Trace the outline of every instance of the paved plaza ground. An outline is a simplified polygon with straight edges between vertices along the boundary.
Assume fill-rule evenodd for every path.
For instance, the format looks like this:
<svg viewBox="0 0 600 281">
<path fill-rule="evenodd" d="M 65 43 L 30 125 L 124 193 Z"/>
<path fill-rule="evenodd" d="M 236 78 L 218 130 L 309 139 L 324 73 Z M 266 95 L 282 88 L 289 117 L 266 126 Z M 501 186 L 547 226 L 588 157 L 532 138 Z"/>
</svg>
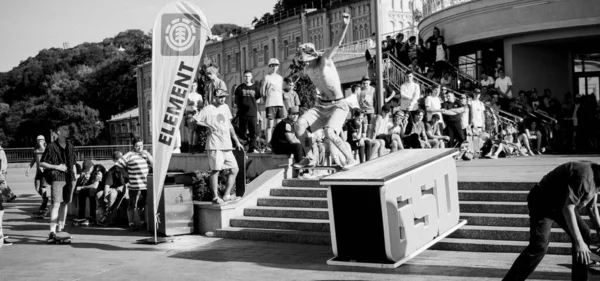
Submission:
<svg viewBox="0 0 600 281">
<path fill-rule="evenodd" d="M 33 190 L 32 179 L 24 177 L 24 168 L 10 168 L 8 180 L 10 185 L 19 197 L 12 203 L 5 204 L 6 211 L 4 219 L 5 233 L 13 238 L 15 245 L 0 248 L 0 281 L 17 280 L 500 280 L 518 255 L 513 253 L 482 253 L 439 251 L 428 250 L 396 269 L 378 269 L 332 266 L 326 265 L 326 261 L 333 256 L 330 246 L 279 243 L 221 239 L 197 235 L 178 236 L 173 243 L 155 245 L 141 245 L 133 243 L 138 239 L 149 237 L 150 233 L 142 232 L 130 232 L 124 229 L 91 227 L 77 228 L 68 225 L 68 230 L 75 238 L 71 245 L 46 245 L 45 240 L 48 233 L 47 221 L 29 219 L 29 214 L 37 209 L 41 200 Z M 530 280 L 570 280 L 570 257 L 549 255 L 542 262 Z M 500 165 L 504 162 L 482 162 L 478 165 L 474 161 L 463 166 Z M 600 276 L 594 275 L 590 280 L 600 280 Z"/>
</svg>

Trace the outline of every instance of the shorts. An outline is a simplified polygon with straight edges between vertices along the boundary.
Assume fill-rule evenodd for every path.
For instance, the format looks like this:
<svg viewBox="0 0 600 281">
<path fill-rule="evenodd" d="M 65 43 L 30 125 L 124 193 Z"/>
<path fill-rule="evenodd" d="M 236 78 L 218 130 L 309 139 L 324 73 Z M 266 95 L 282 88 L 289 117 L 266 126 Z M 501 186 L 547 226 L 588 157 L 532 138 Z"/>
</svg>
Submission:
<svg viewBox="0 0 600 281">
<path fill-rule="evenodd" d="M 233 169 L 238 168 L 237 162 L 231 150 L 211 150 L 208 152 L 209 164 L 210 169 L 214 171 L 218 171 L 226 169 Z"/>
<path fill-rule="evenodd" d="M 52 203 L 71 203 L 73 193 L 75 188 L 76 182 L 55 181 L 51 185 L 51 197 Z"/>
<path fill-rule="evenodd" d="M 287 113 L 284 108 L 283 106 L 269 106 L 271 107 L 266 107 L 266 118 L 270 120 L 277 119 L 282 119 L 287 117 Z"/>
<path fill-rule="evenodd" d="M 390 134 L 381 134 L 377 136 L 376 139 L 380 139 L 384 140 L 386 148 L 391 149 L 392 141 L 392 135 Z"/>
<path fill-rule="evenodd" d="M 128 209 L 132 210 L 133 209 L 141 209 L 145 208 L 147 199 L 147 190 L 131 190 L 130 188 L 129 193 L 129 198 Z"/>
<path fill-rule="evenodd" d="M 317 101 L 314 107 L 310 109 L 301 116 L 297 122 L 299 127 L 306 126 L 310 127 L 312 132 L 314 132 L 324 127 L 331 127 L 336 133 L 340 133 L 349 111 L 349 105 L 345 99 L 341 99 L 333 102 L 325 102 Z"/>
</svg>

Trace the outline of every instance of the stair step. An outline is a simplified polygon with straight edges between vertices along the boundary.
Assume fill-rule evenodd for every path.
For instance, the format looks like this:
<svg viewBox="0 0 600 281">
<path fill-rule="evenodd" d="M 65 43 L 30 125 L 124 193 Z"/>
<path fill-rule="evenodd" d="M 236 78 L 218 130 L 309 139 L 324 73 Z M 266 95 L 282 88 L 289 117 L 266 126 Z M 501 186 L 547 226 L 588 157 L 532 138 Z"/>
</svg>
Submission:
<svg viewBox="0 0 600 281">
<path fill-rule="evenodd" d="M 459 190 L 459 200 L 464 201 L 493 201 L 516 202 L 526 202 L 529 191 L 519 190 Z"/>
<path fill-rule="evenodd" d="M 520 190 L 529 191 L 535 184 L 535 182 L 458 182 L 458 189 L 461 190 Z"/>
<path fill-rule="evenodd" d="M 244 216 L 251 217 L 268 217 L 291 218 L 315 219 L 329 220 L 329 213 L 327 209 L 319 208 L 301 208 L 279 207 L 267 207 L 258 206 L 254 207 L 244 208 Z"/>
<path fill-rule="evenodd" d="M 283 242 L 290 243 L 316 244 L 325 245 L 331 245 L 331 238 L 329 232 L 315 232 L 291 230 L 271 229 L 258 229 L 246 228 L 228 227 L 230 228 L 219 229 L 215 231 L 217 237 L 232 239 L 254 240 L 261 241 Z"/>
<path fill-rule="evenodd" d="M 321 208 L 326 209 L 328 206 L 327 199 L 319 198 L 297 197 L 266 197 L 262 198 L 258 198 L 257 203 L 258 206 L 265 206 L 288 207 L 293 207 L 316 208 Z"/>
<path fill-rule="evenodd" d="M 483 226 L 465 225 L 451 234 L 450 238 L 470 239 L 493 240 L 526 241 L 529 241 L 530 235 L 530 228 L 528 227 L 491 226 Z M 571 243 L 571 238 L 562 228 L 551 228 L 550 242 L 560 242 Z"/>
<path fill-rule="evenodd" d="M 524 227 L 529 227 L 530 223 L 528 214 L 508 214 L 486 213 L 461 213 L 460 215 L 461 219 L 465 219 L 468 221 L 468 225 L 495 226 L 501 226 Z M 588 216 L 582 216 L 583 220 L 587 222 L 589 226 L 593 229 L 592 224 Z M 555 228 L 560 228 L 556 223 L 552 226 Z"/>
<path fill-rule="evenodd" d="M 319 180 L 317 179 L 284 179 L 282 182 L 282 186 L 285 187 L 303 187 L 322 188 L 327 189 L 327 186 L 323 186 L 319 184 Z"/>
<path fill-rule="evenodd" d="M 269 191 L 271 196 L 287 197 L 308 197 L 323 198 L 327 198 L 327 189 L 321 188 L 310 188 L 284 187 L 279 188 L 273 188 Z"/>
<path fill-rule="evenodd" d="M 517 241 L 495 240 L 469 239 L 445 238 L 431 247 L 430 250 L 444 250 L 457 251 L 480 252 L 502 252 L 519 253 L 523 251 L 528 244 L 528 241 Z M 550 242 L 547 254 L 567 255 L 571 255 L 571 243 Z"/>
<path fill-rule="evenodd" d="M 528 214 L 528 208 L 526 202 L 503 202 L 481 201 L 459 201 L 460 211 L 466 213 L 491 213 L 514 214 Z"/>
<path fill-rule="evenodd" d="M 248 228 L 269 229 L 281 229 L 305 231 L 320 232 L 325 232 L 329 233 L 330 229 L 328 220 L 304 219 L 282 218 L 260 217 L 238 217 L 230 220 L 230 227 Z"/>
</svg>

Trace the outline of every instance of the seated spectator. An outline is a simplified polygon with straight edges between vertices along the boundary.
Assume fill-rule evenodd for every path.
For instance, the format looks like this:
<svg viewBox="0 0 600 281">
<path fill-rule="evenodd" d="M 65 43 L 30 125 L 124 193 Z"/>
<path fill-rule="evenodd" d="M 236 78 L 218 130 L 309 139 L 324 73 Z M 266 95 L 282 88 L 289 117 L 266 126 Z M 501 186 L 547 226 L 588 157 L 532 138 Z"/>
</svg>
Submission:
<svg viewBox="0 0 600 281">
<path fill-rule="evenodd" d="M 372 139 L 383 140 L 383 146 L 389 149 L 393 152 L 404 148 L 401 140 L 399 136 L 394 134 L 389 134 L 388 129 L 389 117 L 391 112 L 391 108 L 387 105 L 384 105 L 381 110 L 381 112 L 375 119 L 372 126 L 371 133 Z M 381 156 L 384 150 L 380 147 L 379 156 Z"/>
<path fill-rule="evenodd" d="M 537 129 L 537 122 L 532 121 L 528 127 L 525 126 L 526 121 L 522 123 L 523 128 L 520 130 L 518 140 L 522 143 L 524 147 L 526 147 L 530 155 L 534 155 L 535 153 L 540 154 L 544 152 L 542 149 L 542 132 Z M 535 149 L 531 149 L 531 144 L 536 143 Z"/>
<path fill-rule="evenodd" d="M 407 147 L 414 148 L 438 148 L 439 144 L 438 139 L 429 139 L 423 122 L 424 112 L 420 109 L 411 113 L 412 115 L 412 121 L 409 121 L 406 129 L 405 134 L 404 140 Z"/>
<path fill-rule="evenodd" d="M 449 137 L 442 134 L 443 130 L 443 123 L 440 118 L 439 115 L 433 115 L 431 120 L 425 123 L 425 126 L 428 139 L 433 139 L 438 141 L 438 148 L 445 148 L 447 143 L 450 139 Z"/>
<path fill-rule="evenodd" d="M 85 159 L 82 166 L 82 170 L 76 184 L 76 190 L 78 198 L 78 219 L 83 221 L 79 224 L 85 226 L 96 223 L 96 192 L 98 187 L 102 181 L 106 170 L 102 165 L 94 165 L 92 161 L 88 159 Z M 86 220 L 86 206 L 89 198 L 89 210 L 90 220 Z"/>
<path fill-rule="evenodd" d="M 298 107 L 294 106 L 288 109 L 288 116 L 276 125 L 273 134 L 272 138 L 270 143 L 274 154 L 285 154 L 287 155 L 292 154 L 294 158 L 294 163 L 298 163 L 305 157 L 305 152 L 299 140 L 295 135 L 294 126 L 298 119 L 299 115 L 299 111 Z"/>
<path fill-rule="evenodd" d="M 399 135 L 400 139 L 404 138 L 407 125 L 409 121 L 408 122 L 408 118 L 406 115 L 403 111 L 399 111 L 394 114 L 393 119 L 393 123 L 391 127 L 390 127 L 388 131 L 390 134 L 394 134 Z"/>
<path fill-rule="evenodd" d="M 488 158 L 495 159 L 499 157 L 510 157 L 514 155 L 523 156 L 528 156 L 521 151 L 521 147 L 519 143 L 515 143 L 512 135 L 505 130 L 501 130 L 500 134 L 495 137 L 496 138 L 491 139 L 492 145 L 488 153 L 484 155 L 484 158 Z"/>
<path fill-rule="evenodd" d="M 117 203 L 118 198 L 127 197 L 127 191 L 128 175 L 126 169 L 125 169 L 117 165 L 115 165 L 109 169 L 102 184 L 98 186 L 98 190 L 96 194 L 96 198 L 98 202 L 98 213 L 101 218 L 99 222 L 102 225 L 109 225 L 113 223 L 112 221 L 108 221 L 109 218 L 114 217 L 113 214 L 118 206 L 114 205 Z M 118 162 L 124 155 L 119 151 L 115 151 L 112 156 L 113 162 Z"/>
<path fill-rule="evenodd" d="M 366 139 L 366 134 L 362 134 L 364 129 L 365 131 L 368 126 L 364 117 L 364 113 L 359 109 L 354 109 L 352 112 L 353 117 L 345 122 L 343 129 L 342 139 L 350 144 L 351 150 L 358 154 L 359 159 L 361 164 L 365 162 L 365 145 L 370 145 L 365 143 Z"/>
<path fill-rule="evenodd" d="M 454 85 L 453 80 L 449 72 L 447 72 L 447 71 L 443 73 L 443 76 L 441 80 L 440 79 L 440 84 L 445 87 L 454 89 L 453 83 Z"/>
<path fill-rule="evenodd" d="M 446 126 L 446 130 L 445 135 L 450 137 L 449 143 L 450 147 L 459 147 L 466 140 L 462 126 L 462 116 L 465 112 L 464 106 L 458 101 L 453 93 L 447 92 L 445 96 L 445 101 L 442 105 L 443 110 L 442 113 Z"/>
<path fill-rule="evenodd" d="M 486 87 L 494 87 L 495 83 L 495 81 L 493 77 L 488 76 L 486 72 L 482 72 L 481 74 L 482 80 L 480 81 L 481 85 L 481 86 Z"/>
</svg>

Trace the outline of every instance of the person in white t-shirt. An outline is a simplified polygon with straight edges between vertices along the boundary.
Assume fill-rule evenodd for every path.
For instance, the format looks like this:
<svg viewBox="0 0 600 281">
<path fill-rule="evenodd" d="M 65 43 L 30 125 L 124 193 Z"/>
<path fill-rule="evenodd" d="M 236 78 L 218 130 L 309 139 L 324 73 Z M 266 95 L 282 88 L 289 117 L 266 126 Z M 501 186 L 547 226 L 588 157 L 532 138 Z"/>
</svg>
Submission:
<svg viewBox="0 0 600 281">
<path fill-rule="evenodd" d="M 474 89 L 474 98 L 471 104 L 471 123 L 473 127 L 473 132 L 476 136 L 480 132 L 485 131 L 485 107 L 484 102 L 480 101 L 481 93 L 481 89 Z"/>
<path fill-rule="evenodd" d="M 487 75 L 487 73 L 483 72 L 481 74 L 482 76 L 481 85 L 485 87 L 494 86 L 495 84 L 495 82 L 493 78 Z"/>
<path fill-rule="evenodd" d="M 510 98 L 512 98 L 512 81 L 510 77 L 506 76 L 505 75 L 504 68 L 503 70 L 502 68 L 498 70 L 499 77 L 496 79 L 495 83 L 495 87 L 501 94 Z"/>
<path fill-rule="evenodd" d="M 351 110 L 350 111 L 350 115 L 352 114 L 352 110 L 360 107 L 358 100 L 361 89 L 359 85 L 354 83 L 351 87 L 351 91 L 350 95 L 345 98 Z"/>
<path fill-rule="evenodd" d="M 277 72 L 280 64 L 277 58 L 271 58 L 268 63 L 269 67 L 269 73 L 265 75 L 261 85 L 261 92 L 265 98 L 265 108 L 267 121 L 267 142 L 270 142 L 274 126 L 279 123 L 282 119 L 287 117 L 287 112 L 285 111 L 283 95 L 283 78 Z"/>
<path fill-rule="evenodd" d="M 449 72 L 444 72 L 442 79 L 440 80 L 440 84 L 445 87 L 450 88 L 452 88 L 452 78 Z"/>
<path fill-rule="evenodd" d="M 431 95 L 426 97 L 425 102 L 425 106 L 427 114 L 427 121 L 431 120 L 434 114 L 439 115 L 440 119 L 439 120 L 441 121 L 443 117 L 441 113 L 441 104 L 442 102 L 440 98 L 440 95 L 442 91 L 442 87 L 440 85 L 436 85 L 434 89 L 433 90 Z"/>
<path fill-rule="evenodd" d="M 228 93 L 222 89 L 217 89 L 214 94 L 214 103 L 206 106 L 197 114 L 194 117 L 198 125 L 208 127 L 211 133 L 206 140 L 206 149 L 208 153 L 209 165 L 211 170 L 210 177 L 211 188 L 213 192 L 213 204 L 222 205 L 234 200 L 239 200 L 230 194 L 239 169 L 235 158 L 232 152 L 234 143 L 236 149 L 244 149 L 236 134 L 231 123 L 232 115 L 228 107 L 225 103 Z M 225 192 L 222 199 L 218 196 L 218 180 L 219 172 L 226 169 L 231 169 L 227 177 L 227 184 Z"/>
<path fill-rule="evenodd" d="M 401 96 L 400 105 L 400 110 L 402 110 L 406 113 L 417 110 L 418 108 L 418 101 L 421 95 L 420 86 L 414 82 L 414 73 L 410 70 L 406 72 L 407 80 L 404 84 L 401 85 L 400 92 Z"/>
</svg>

